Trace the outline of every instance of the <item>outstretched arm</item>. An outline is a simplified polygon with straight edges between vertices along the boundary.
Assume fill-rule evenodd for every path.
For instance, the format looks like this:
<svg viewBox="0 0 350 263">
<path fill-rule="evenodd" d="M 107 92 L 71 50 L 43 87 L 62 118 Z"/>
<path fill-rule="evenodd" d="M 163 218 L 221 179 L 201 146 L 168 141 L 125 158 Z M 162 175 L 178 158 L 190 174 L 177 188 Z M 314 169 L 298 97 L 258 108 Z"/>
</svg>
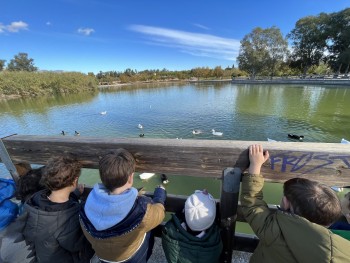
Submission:
<svg viewBox="0 0 350 263">
<path fill-rule="evenodd" d="M 273 222 L 270 211 L 267 205 L 263 200 L 263 194 L 262 190 L 264 183 L 264 179 L 261 174 L 261 166 L 269 157 L 268 151 L 264 151 L 262 145 L 251 145 L 249 148 L 249 156 L 250 164 L 248 170 L 248 174 L 244 175 L 242 179 L 242 188 L 240 200 L 241 201 L 242 209 L 245 218 L 250 225 L 257 236 L 263 241 L 268 235 L 272 235 Z"/>
</svg>

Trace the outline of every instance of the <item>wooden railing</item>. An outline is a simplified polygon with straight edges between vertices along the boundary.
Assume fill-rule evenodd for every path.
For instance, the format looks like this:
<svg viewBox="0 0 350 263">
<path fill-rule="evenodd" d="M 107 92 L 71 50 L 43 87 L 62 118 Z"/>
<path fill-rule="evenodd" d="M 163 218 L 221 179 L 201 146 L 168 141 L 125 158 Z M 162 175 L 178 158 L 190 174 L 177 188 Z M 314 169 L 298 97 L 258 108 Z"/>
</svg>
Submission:
<svg viewBox="0 0 350 263">
<path fill-rule="evenodd" d="M 136 160 L 136 172 L 142 172 L 167 173 L 171 174 L 222 178 L 222 184 L 221 199 L 217 200 L 218 206 L 218 220 L 222 228 L 224 247 L 222 262 L 231 262 L 232 249 L 244 251 L 254 251 L 258 241 L 255 236 L 235 233 L 235 221 L 245 222 L 238 202 L 240 175 L 237 171 L 230 167 L 239 167 L 248 161 L 247 147 L 254 143 L 259 143 L 270 152 L 270 160 L 263 166 L 262 171 L 266 181 L 281 183 L 290 178 L 297 177 L 303 177 L 321 182 L 331 186 L 350 186 L 350 145 L 343 144 L 291 142 L 271 142 L 196 140 L 157 139 L 135 138 L 109 138 L 70 136 L 46 136 L 14 135 L 2 139 L 5 146 L 13 162 L 26 162 L 44 165 L 49 158 L 60 155 L 67 152 L 76 154 L 86 168 L 98 168 L 99 158 L 104 154 L 118 148 L 124 148 L 133 154 Z M 166 203 L 166 211 L 171 212 L 181 211 L 187 196 L 168 195 Z"/>
</svg>

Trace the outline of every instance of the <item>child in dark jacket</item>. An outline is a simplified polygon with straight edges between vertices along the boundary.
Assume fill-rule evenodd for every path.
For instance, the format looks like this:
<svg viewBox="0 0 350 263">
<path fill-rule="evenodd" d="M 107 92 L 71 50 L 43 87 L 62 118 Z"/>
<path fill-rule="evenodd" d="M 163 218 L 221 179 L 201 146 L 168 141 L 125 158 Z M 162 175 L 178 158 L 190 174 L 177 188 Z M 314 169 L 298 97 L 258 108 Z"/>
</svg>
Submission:
<svg viewBox="0 0 350 263">
<path fill-rule="evenodd" d="M 165 214 L 164 204 L 166 197 L 166 193 L 164 187 L 157 187 L 154 192 L 154 199 L 138 194 L 137 189 L 133 187 L 133 177 L 135 169 L 135 161 L 132 155 L 124 149 L 119 149 L 115 152 L 104 155 L 99 163 L 99 171 L 102 184 L 96 184 L 86 200 L 85 206 L 81 209 L 80 216 L 81 226 L 85 235 L 91 244 L 101 262 L 120 262 L 127 263 L 136 262 L 141 263 L 146 262 L 152 253 L 153 245 L 153 237 L 150 232 L 163 221 Z"/>
<path fill-rule="evenodd" d="M 263 194 L 262 190 L 264 183 L 264 179 L 261 173 L 262 164 L 269 158 L 269 153 L 263 150 L 262 145 L 253 145 L 249 147 L 249 157 L 250 163 L 248 171 L 242 178 L 241 195 L 240 199 L 242 207 L 242 211 L 246 219 L 259 239 L 259 244 L 249 262 L 267 263 L 294 262 L 303 263 L 316 262 L 320 263 L 333 262 L 349 262 L 350 254 L 349 248 L 350 242 L 333 233 L 328 228 L 339 216 L 341 211 L 339 199 L 333 190 L 329 187 L 320 183 L 303 178 L 295 178 L 285 181 L 283 188 L 283 195 L 281 203 L 281 210 L 271 211 L 268 206 L 263 200 Z"/>
<path fill-rule="evenodd" d="M 24 214 L 27 214 L 27 218 L 23 233 L 25 240 L 34 247 L 37 262 L 51 263 L 58 262 L 88 262 L 94 252 L 90 249 L 89 251 L 89 244 L 85 238 L 80 227 L 79 220 L 79 213 L 80 205 L 76 191 L 78 184 L 78 180 L 81 170 L 81 165 L 73 156 L 64 156 L 50 159 L 42 172 L 41 184 L 47 189 L 39 191 L 35 194 L 25 203 L 24 210 Z M 82 193 L 83 188 L 79 189 Z"/>
<path fill-rule="evenodd" d="M 184 213 L 173 214 L 171 219 L 166 224 L 162 233 L 162 244 L 168 263 L 213 263 L 218 262 L 222 249 L 222 243 L 219 228 L 214 222 L 216 217 L 216 203 L 213 197 L 205 190 L 202 191 L 196 190 L 195 193 L 188 197 L 185 203 Z"/>
</svg>

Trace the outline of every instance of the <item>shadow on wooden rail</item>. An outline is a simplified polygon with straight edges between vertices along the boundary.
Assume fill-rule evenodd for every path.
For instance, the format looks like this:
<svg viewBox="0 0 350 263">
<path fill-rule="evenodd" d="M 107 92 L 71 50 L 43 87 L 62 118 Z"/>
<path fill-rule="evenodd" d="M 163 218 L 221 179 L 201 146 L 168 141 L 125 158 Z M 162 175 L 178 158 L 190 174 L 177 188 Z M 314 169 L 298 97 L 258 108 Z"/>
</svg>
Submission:
<svg viewBox="0 0 350 263">
<path fill-rule="evenodd" d="M 241 176 L 240 170 L 227 167 L 245 167 L 248 163 L 248 146 L 254 143 L 259 143 L 270 152 L 270 159 L 263 167 L 262 172 L 266 181 L 277 182 L 283 182 L 294 177 L 304 177 L 333 186 L 345 186 L 350 185 L 350 149 L 349 145 L 337 143 L 271 142 L 197 140 L 152 139 L 140 138 L 108 138 L 73 136 L 48 136 L 14 135 L 2 139 L 7 151 L 13 162 L 25 162 L 39 164 L 45 164 L 49 158 L 67 153 L 74 153 L 86 168 L 98 168 L 98 163 L 101 156 L 118 148 L 123 148 L 132 153 L 136 160 L 136 172 L 167 173 L 171 174 L 221 178 L 222 189 L 220 198 L 217 202 L 218 207 L 217 219 L 222 229 L 223 251 L 221 262 L 231 262 L 232 254 L 232 249 L 252 252 L 259 242 L 255 236 L 235 233 L 235 227 L 236 221 L 245 222 L 239 204 L 239 188 Z M 168 195 L 166 205 L 166 212 L 177 212 L 182 210 L 187 196 Z M 161 235 L 161 226 L 156 232 Z M 16 174 L 12 175 L 16 181 Z"/>
</svg>

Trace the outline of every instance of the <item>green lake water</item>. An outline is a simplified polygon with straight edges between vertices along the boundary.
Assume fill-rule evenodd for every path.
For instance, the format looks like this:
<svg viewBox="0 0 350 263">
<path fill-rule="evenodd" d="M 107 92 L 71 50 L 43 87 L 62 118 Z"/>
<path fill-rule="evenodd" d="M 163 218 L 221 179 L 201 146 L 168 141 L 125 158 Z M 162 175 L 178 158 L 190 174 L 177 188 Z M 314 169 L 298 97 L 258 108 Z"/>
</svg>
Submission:
<svg viewBox="0 0 350 263">
<path fill-rule="evenodd" d="M 164 138 L 262 141 L 268 138 L 280 141 L 289 141 L 287 134 L 291 133 L 305 136 L 304 142 L 318 142 L 339 143 L 342 138 L 350 140 L 350 89 L 346 87 L 291 85 L 238 85 L 229 83 L 201 84 L 154 84 L 134 86 L 127 86 L 117 89 L 104 89 L 94 93 L 62 95 L 53 97 L 16 99 L 0 102 L 0 137 L 12 134 L 49 135 L 59 135 L 63 129 L 67 136 L 74 136 L 76 130 L 83 136 L 119 137 L 138 138 L 140 133 L 144 133 L 146 138 Z M 170 182 L 167 186 L 167 193 L 188 195 L 197 189 L 207 188 L 215 197 L 219 199 L 220 187 L 220 179 L 206 179 L 173 175 L 169 175 Z M 265 198 L 268 203 L 278 204 L 281 196 L 282 188 L 280 184 L 266 184 L 264 190 Z M 134 182 L 137 187 L 144 186 L 146 191 L 152 191 L 155 186 L 160 183 L 159 174 L 146 181 L 141 181 L 136 173 Z M 97 171 L 84 169 L 80 182 L 92 185 L 99 181 Z M 0 178 L 9 176 L 3 166 L 0 166 Z M 211 134 L 212 129 L 223 132 L 223 136 L 215 136 Z M 202 135 L 192 135 L 192 129 L 202 129 Z M 138 129 L 138 124 L 144 125 L 142 130 Z M 102 115 L 103 110 L 108 113 Z"/>
</svg>

